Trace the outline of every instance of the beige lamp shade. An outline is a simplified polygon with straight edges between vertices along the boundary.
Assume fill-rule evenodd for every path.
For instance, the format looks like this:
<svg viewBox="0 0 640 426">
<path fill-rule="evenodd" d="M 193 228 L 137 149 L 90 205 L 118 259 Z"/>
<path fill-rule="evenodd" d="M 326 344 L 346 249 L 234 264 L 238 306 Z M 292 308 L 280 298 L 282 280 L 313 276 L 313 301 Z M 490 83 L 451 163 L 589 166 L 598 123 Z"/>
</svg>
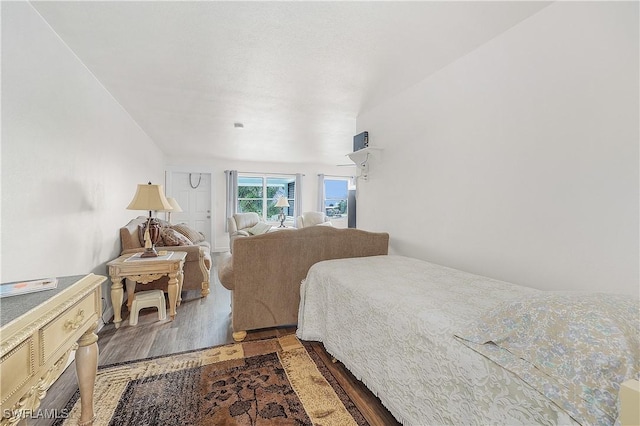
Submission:
<svg viewBox="0 0 640 426">
<path fill-rule="evenodd" d="M 173 208 L 169 211 L 173 213 L 177 212 L 181 212 L 183 211 L 175 199 L 171 197 L 166 198 L 172 207 Z"/>
<path fill-rule="evenodd" d="M 172 210 L 172 206 L 166 198 L 164 194 L 164 190 L 162 185 L 157 185 L 149 183 L 150 184 L 138 184 L 136 192 L 133 199 L 127 208 L 127 209 L 132 210 L 163 211 L 167 211 Z"/>
<path fill-rule="evenodd" d="M 287 199 L 283 196 L 279 198 L 275 206 L 276 207 L 289 207 L 289 204 Z"/>
</svg>

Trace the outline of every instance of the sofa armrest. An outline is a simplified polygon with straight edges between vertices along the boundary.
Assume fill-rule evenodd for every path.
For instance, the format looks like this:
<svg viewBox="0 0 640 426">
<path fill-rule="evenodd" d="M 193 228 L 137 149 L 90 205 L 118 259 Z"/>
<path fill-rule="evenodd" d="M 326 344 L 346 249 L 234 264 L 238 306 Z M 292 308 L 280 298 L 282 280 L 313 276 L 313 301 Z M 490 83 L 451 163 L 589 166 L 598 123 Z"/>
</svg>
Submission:
<svg viewBox="0 0 640 426">
<path fill-rule="evenodd" d="M 229 253 L 225 253 L 220 255 L 217 262 L 217 269 L 218 277 L 222 285 L 229 290 L 234 290 L 233 263 L 233 256 Z"/>
<path fill-rule="evenodd" d="M 229 217 L 228 219 L 227 217 L 227 232 L 231 235 L 237 232 L 238 229 L 237 226 L 235 219 L 233 217 Z"/>
<path fill-rule="evenodd" d="M 210 249 L 208 246 L 198 246 L 200 247 L 199 256 L 199 262 L 205 267 L 207 278 L 208 276 L 212 266 L 212 262 L 211 258 Z M 203 273 L 205 272 L 204 270 Z"/>
</svg>

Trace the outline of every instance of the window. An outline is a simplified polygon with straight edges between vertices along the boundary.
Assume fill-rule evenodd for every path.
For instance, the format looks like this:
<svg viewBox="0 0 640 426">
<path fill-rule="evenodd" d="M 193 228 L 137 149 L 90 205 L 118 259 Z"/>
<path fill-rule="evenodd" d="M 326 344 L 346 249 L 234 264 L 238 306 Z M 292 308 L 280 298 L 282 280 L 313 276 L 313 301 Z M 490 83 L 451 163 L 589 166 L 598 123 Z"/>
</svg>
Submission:
<svg viewBox="0 0 640 426">
<path fill-rule="evenodd" d="M 238 174 L 238 212 L 255 212 L 268 222 L 278 222 L 278 216 L 280 212 L 280 208 L 275 206 L 279 198 L 283 196 L 287 198 L 290 207 L 284 207 L 284 212 L 287 217 L 287 221 L 291 221 L 295 215 L 294 209 L 295 193 L 295 177 L 281 176 L 266 176 L 244 175 Z"/>
<path fill-rule="evenodd" d="M 325 196 L 324 203 L 325 213 L 329 219 L 334 225 L 347 227 L 348 217 L 348 196 L 349 180 L 347 179 L 331 178 L 324 178 L 324 184 Z"/>
</svg>

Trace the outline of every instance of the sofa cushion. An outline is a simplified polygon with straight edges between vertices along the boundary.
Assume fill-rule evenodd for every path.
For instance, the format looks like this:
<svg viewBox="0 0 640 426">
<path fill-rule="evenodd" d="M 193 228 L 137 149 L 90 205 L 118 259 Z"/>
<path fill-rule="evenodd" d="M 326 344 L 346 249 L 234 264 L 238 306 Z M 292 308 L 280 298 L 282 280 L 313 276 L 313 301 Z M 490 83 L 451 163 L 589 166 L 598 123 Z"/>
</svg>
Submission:
<svg viewBox="0 0 640 426">
<path fill-rule="evenodd" d="M 161 236 L 165 246 L 188 246 L 193 245 L 191 241 L 185 236 L 179 232 L 169 227 L 164 227 L 166 228 L 161 228 Z"/>
<path fill-rule="evenodd" d="M 171 228 L 177 231 L 189 239 L 192 243 L 196 244 L 200 242 L 205 240 L 205 235 L 183 223 L 171 226 Z"/>
</svg>

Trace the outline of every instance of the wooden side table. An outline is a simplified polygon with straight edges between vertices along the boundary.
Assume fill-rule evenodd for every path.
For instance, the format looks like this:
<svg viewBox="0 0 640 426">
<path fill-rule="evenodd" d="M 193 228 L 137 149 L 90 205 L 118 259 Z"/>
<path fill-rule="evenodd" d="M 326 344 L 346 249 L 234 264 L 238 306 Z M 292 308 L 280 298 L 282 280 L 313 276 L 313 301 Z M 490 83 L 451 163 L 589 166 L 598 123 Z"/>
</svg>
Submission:
<svg viewBox="0 0 640 426">
<path fill-rule="evenodd" d="M 111 297 L 114 310 L 114 326 L 119 329 L 121 321 L 121 308 L 123 300 L 123 290 L 122 279 L 128 279 L 126 284 L 128 296 L 127 305 L 130 311 L 136 283 L 147 284 L 167 275 L 169 279 L 167 292 L 169 297 L 169 313 L 172 321 L 176 314 L 176 306 L 180 304 L 180 293 L 183 281 L 183 266 L 187 253 L 170 251 L 163 255 L 152 258 L 141 258 L 139 253 L 123 255 L 107 264 L 109 268 L 109 274 L 112 282 L 111 289 Z"/>
</svg>

